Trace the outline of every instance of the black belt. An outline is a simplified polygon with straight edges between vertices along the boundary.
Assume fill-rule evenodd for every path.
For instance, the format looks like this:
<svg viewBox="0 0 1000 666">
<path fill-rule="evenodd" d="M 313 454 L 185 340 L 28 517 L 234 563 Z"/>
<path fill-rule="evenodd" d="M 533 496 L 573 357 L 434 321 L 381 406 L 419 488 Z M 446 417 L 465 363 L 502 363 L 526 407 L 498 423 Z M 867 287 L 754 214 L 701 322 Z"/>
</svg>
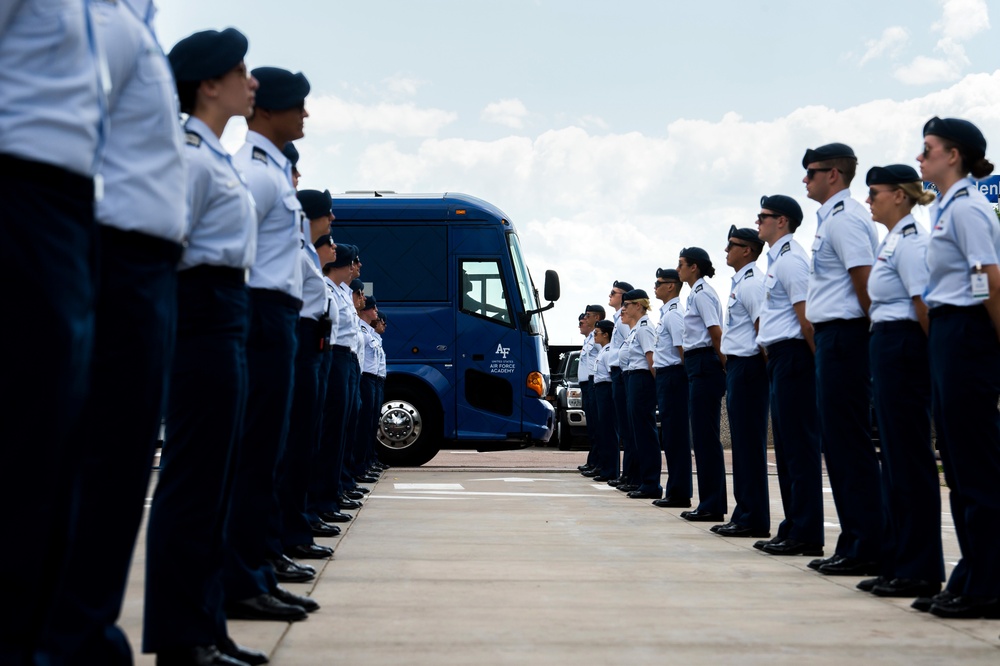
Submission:
<svg viewBox="0 0 1000 666">
<path fill-rule="evenodd" d="M 233 287 L 245 285 L 246 277 L 246 270 L 242 268 L 236 268 L 213 265 L 202 264 L 178 271 L 178 279 L 184 279 L 201 280 Z"/>
<path fill-rule="evenodd" d="M 780 340 L 766 346 L 768 354 L 787 348 L 802 345 L 808 347 L 808 343 L 804 339 L 798 338 L 792 338 L 788 339 Z"/>
<path fill-rule="evenodd" d="M 813 324 L 815 332 L 820 332 L 828 328 L 839 327 L 844 327 L 859 326 L 867 329 L 870 325 L 867 317 L 858 317 L 860 318 L 844 319 L 837 319 L 816 323 Z"/>
<path fill-rule="evenodd" d="M 871 332 L 881 332 L 885 333 L 902 331 L 911 329 L 922 330 L 918 321 L 914 320 L 893 320 L 895 321 L 877 322 L 872 324 Z"/>
<path fill-rule="evenodd" d="M 733 359 L 754 359 L 759 357 L 759 354 L 749 355 L 751 356 L 730 355 L 726 355 L 727 361 Z"/>
<path fill-rule="evenodd" d="M 971 316 L 989 317 L 985 307 L 981 305 L 964 306 L 948 305 L 942 305 L 930 309 L 928 313 L 930 319 L 934 319 L 939 317 L 960 314 L 965 314 Z"/>
<path fill-rule="evenodd" d="M 257 288 L 250 289 L 252 299 L 261 302 L 281 306 L 300 311 L 303 305 L 303 301 L 279 290 Z"/>
<path fill-rule="evenodd" d="M 81 175 L 55 165 L 17 157 L 7 154 L 0 154 L 0 177 L 7 179 L 26 179 L 45 182 L 75 199 L 84 199 L 92 201 L 94 197 L 94 183 L 91 177 Z"/>
<path fill-rule="evenodd" d="M 102 242 L 114 247 L 118 247 L 142 256 L 143 258 L 175 264 L 179 261 L 183 252 L 183 247 L 180 243 L 151 235 L 142 231 L 132 230 L 124 230 L 108 225 L 101 225 Z"/>
<path fill-rule="evenodd" d="M 370 379 L 371 380 L 378 380 L 379 376 L 375 373 L 363 372 L 361 377 L 365 377 Z"/>
<path fill-rule="evenodd" d="M 632 375 L 637 373 L 641 373 L 643 372 L 648 373 L 651 371 L 647 368 L 645 369 L 640 369 L 623 371 L 623 374 L 629 376 L 627 375 Z"/>
<path fill-rule="evenodd" d="M 581 380 L 583 381 L 578 381 L 578 385 L 582 386 L 586 385 L 590 383 L 589 380 Z"/>
<path fill-rule="evenodd" d="M 349 347 L 342 345 L 330 345 L 330 350 L 334 355 L 341 356 L 349 356 L 355 354 Z"/>
<path fill-rule="evenodd" d="M 688 350 L 685 349 L 684 352 L 685 357 L 690 357 L 699 355 L 703 354 L 714 353 L 714 347 L 699 347 L 699 348 Z"/>
</svg>

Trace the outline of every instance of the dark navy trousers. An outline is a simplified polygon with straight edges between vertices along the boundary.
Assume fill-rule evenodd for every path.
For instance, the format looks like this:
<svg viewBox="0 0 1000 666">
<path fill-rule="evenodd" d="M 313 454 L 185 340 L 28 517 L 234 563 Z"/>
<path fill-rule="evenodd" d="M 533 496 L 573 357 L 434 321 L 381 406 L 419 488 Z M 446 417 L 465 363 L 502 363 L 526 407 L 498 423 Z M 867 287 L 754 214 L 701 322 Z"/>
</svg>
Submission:
<svg viewBox="0 0 1000 666">
<path fill-rule="evenodd" d="M 932 399 L 939 447 L 950 494 L 951 509 L 962 556 L 948 580 L 947 588 L 954 594 L 995 598 L 1000 596 L 1000 568 L 996 565 L 1000 549 L 1000 457 L 1000 416 L 996 410 L 1000 391 L 1000 343 L 984 306 L 961 308 L 945 306 L 931 310 L 929 346 Z"/>
<path fill-rule="evenodd" d="M 284 450 L 288 431 L 293 388 L 296 345 L 296 328 L 301 302 L 284 293 L 271 290 L 250 289 L 250 329 L 247 350 L 249 392 L 241 442 L 238 447 L 235 478 L 227 525 L 228 548 L 224 579 L 227 600 L 236 601 L 268 593 L 278 584 L 267 560 L 272 554 L 268 545 L 268 534 L 279 529 L 272 521 L 278 513 L 275 486 L 275 470 Z"/>
<path fill-rule="evenodd" d="M 362 373 L 359 382 L 360 407 L 354 441 L 354 465 L 351 472 L 353 477 L 363 476 L 367 471 L 370 459 L 370 452 L 373 448 L 374 428 L 377 421 L 376 409 L 381 407 L 381 403 L 376 405 L 378 390 L 378 378 L 368 373 Z"/>
<path fill-rule="evenodd" d="M 616 425 L 618 438 L 622 450 L 621 459 L 621 471 L 620 478 L 637 482 L 639 474 L 635 459 L 635 452 L 632 431 L 627 402 L 627 388 L 624 374 L 619 367 L 613 365 L 611 369 L 612 387 L 612 396 L 615 406 Z"/>
<path fill-rule="evenodd" d="M 926 335 L 917 321 L 895 321 L 874 324 L 870 340 L 870 354 L 874 405 L 878 423 L 882 457 L 881 478 L 886 530 L 882 548 L 881 575 L 891 578 L 939 581 L 945 580 L 941 534 L 941 507 L 939 478 L 934 451 L 931 444 L 930 409 L 930 377 Z"/>
<path fill-rule="evenodd" d="M 769 391 L 765 360 L 761 353 L 750 357 L 727 357 L 726 374 L 727 390 L 726 401 L 732 444 L 733 492 L 736 505 L 731 514 L 731 521 L 740 526 L 769 531 L 770 521 L 767 470 L 767 434 Z"/>
<path fill-rule="evenodd" d="M 177 265 L 182 249 L 179 244 L 136 232 L 101 226 L 99 230 L 100 255 L 96 299 L 96 319 L 91 386 L 82 417 L 71 438 L 82 450 L 71 487 L 73 511 L 69 525 L 69 542 L 61 566 L 51 571 L 59 580 L 42 644 L 54 662 L 68 664 L 131 664 L 131 650 L 123 633 L 115 624 L 121 609 L 129 567 L 140 522 L 165 401 L 168 371 L 175 345 Z"/>
<path fill-rule="evenodd" d="M 868 353 L 869 339 L 869 323 L 867 318 L 816 323 L 815 328 L 816 390 L 821 439 L 829 480 L 841 527 L 835 554 L 864 561 L 875 561 L 879 559 L 884 528 L 879 464 L 871 437 L 871 385 Z"/>
<path fill-rule="evenodd" d="M 661 461 L 655 418 L 656 402 L 655 382 L 650 370 L 635 370 L 626 373 L 628 408 L 634 445 L 634 454 L 639 472 L 637 476 L 630 479 L 633 483 L 638 483 L 638 492 L 662 493 L 662 487 L 660 483 Z"/>
<path fill-rule="evenodd" d="M 589 446 L 587 464 L 593 467 L 598 467 L 600 463 L 598 450 L 599 442 L 599 435 L 596 426 L 596 422 L 598 418 L 595 400 L 594 384 L 592 380 L 580 382 L 580 386 L 582 393 L 582 402 L 587 421 L 587 425 L 586 429 Z"/>
<path fill-rule="evenodd" d="M 341 472 L 344 460 L 344 444 L 348 411 L 348 391 L 350 383 L 351 367 L 354 363 L 352 351 L 344 346 L 334 345 L 330 349 L 329 372 L 321 426 L 321 441 L 310 476 L 308 500 L 307 505 L 311 515 L 339 510 L 337 499 L 340 493 L 339 488 Z"/>
<path fill-rule="evenodd" d="M 216 643 L 226 636 L 222 574 L 225 558 L 225 522 L 230 500 L 236 451 L 241 434 L 247 395 L 246 345 L 249 325 L 249 297 L 243 270 L 201 266 L 178 273 L 178 315 L 177 338 L 166 411 L 166 436 L 161 456 L 159 477 L 151 506 L 147 533 L 143 651 L 151 652 Z"/>
<path fill-rule="evenodd" d="M 660 422 L 660 445 L 665 457 L 668 475 L 664 497 L 676 499 L 690 499 L 692 495 L 692 470 L 690 428 L 688 409 L 689 400 L 688 377 L 683 364 L 657 368 L 655 380 Z"/>
<path fill-rule="evenodd" d="M 720 436 L 721 412 L 721 402 L 726 389 L 725 371 L 712 347 L 694 349 L 684 354 L 684 365 L 688 376 L 689 398 L 689 416 L 691 425 L 692 443 L 696 462 L 699 502 L 697 510 L 709 513 L 728 514 L 725 463 Z"/>
<path fill-rule="evenodd" d="M 349 368 L 349 380 L 346 397 L 347 403 L 347 411 L 343 445 L 340 480 L 338 487 L 338 496 L 358 486 L 353 474 L 357 428 L 361 406 L 360 383 L 361 372 L 357 355 L 351 354 L 352 362 Z"/>
<path fill-rule="evenodd" d="M 65 554 L 71 478 L 82 447 L 69 437 L 87 400 L 94 331 L 97 231 L 93 215 L 93 181 L 56 167 L 0 154 L 0 296 L 7 315 L 0 329 L 0 349 L 4 349 L 0 383 L 2 460 L 0 464 L 0 500 L 5 508 L 4 531 L 20 544 L 32 544 L 37 568 L 52 574 Z M 25 662 L 38 639 L 45 613 L 52 600 L 55 576 L 24 576 L 24 550 L 11 544 L 0 550 L 0 584 L 9 598 L 18 600 L 18 609 L 0 624 L 0 662 Z"/>
<path fill-rule="evenodd" d="M 619 452 L 618 443 L 614 428 L 615 415 L 611 381 L 594 383 L 592 387 L 595 421 L 594 426 L 597 450 L 596 462 L 601 476 L 609 479 L 618 478 L 619 472 Z"/>
<path fill-rule="evenodd" d="M 778 528 L 777 537 L 816 545 L 824 543 L 821 445 L 817 426 L 814 357 L 807 343 L 800 339 L 790 339 L 771 344 L 767 347 L 768 357 L 767 368 L 770 390 L 770 406 L 774 447 L 784 518 Z"/>
</svg>

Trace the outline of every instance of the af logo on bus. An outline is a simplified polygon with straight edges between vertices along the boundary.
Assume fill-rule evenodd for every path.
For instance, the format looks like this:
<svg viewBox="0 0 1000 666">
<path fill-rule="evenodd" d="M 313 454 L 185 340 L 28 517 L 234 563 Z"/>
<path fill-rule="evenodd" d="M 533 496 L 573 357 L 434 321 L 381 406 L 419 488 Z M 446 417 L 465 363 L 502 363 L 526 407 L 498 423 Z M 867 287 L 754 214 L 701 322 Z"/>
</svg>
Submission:
<svg viewBox="0 0 1000 666">
<path fill-rule="evenodd" d="M 510 351 L 510 347 L 503 347 L 502 344 L 498 344 L 495 354 L 502 355 L 503 359 L 506 359 Z"/>
<path fill-rule="evenodd" d="M 503 358 L 494 358 L 490 365 L 489 371 L 494 374 L 513 374 L 516 370 L 516 364 L 514 360 L 507 360 L 507 357 L 510 352 L 510 347 L 505 347 L 499 342 L 495 352 L 495 356 L 499 356 Z"/>
</svg>

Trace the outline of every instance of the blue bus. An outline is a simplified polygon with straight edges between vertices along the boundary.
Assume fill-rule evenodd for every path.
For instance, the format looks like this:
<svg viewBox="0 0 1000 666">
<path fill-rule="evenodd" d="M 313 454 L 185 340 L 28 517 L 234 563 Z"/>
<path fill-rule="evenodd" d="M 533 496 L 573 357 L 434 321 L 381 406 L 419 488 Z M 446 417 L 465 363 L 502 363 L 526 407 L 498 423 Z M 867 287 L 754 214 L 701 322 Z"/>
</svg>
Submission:
<svg viewBox="0 0 1000 666">
<path fill-rule="evenodd" d="M 543 294 L 549 305 L 541 306 L 513 224 L 501 210 L 482 200 L 464 194 L 402 195 L 386 192 L 351 192 L 333 197 L 334 241 L 358 245 L 362 265 L 360 278 L 388 320 L 383 342 L 387 358 L 387 377 L 377 436 L 379 457 L 390 465 L 415 466 L 429 461 L 442 446 L 489 451 L 520 448 L 549 440 L 554 426 L 554 410 L 546 398 L 550 382 L 546 333 L 542 312 L 552 307 L 559 296 L 558 274 L 546 270 Z"/>
</svg>

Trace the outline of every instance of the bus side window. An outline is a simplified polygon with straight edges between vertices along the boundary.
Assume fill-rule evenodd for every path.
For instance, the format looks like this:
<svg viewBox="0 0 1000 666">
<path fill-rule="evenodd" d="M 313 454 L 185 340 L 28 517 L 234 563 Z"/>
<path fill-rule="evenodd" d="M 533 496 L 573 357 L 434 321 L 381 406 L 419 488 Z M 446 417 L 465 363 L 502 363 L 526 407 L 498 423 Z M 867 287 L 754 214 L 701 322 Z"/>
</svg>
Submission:
<svg viewBox="0 0 1000 666">
<path fill-rule="evenodd" d="M 460 311 L 488 319 L 513 327 L 511 312 L 506 297 L 499 261 L 468 260 L 460 262 L 462 285 L 461 290 Z"/>
</svg>

